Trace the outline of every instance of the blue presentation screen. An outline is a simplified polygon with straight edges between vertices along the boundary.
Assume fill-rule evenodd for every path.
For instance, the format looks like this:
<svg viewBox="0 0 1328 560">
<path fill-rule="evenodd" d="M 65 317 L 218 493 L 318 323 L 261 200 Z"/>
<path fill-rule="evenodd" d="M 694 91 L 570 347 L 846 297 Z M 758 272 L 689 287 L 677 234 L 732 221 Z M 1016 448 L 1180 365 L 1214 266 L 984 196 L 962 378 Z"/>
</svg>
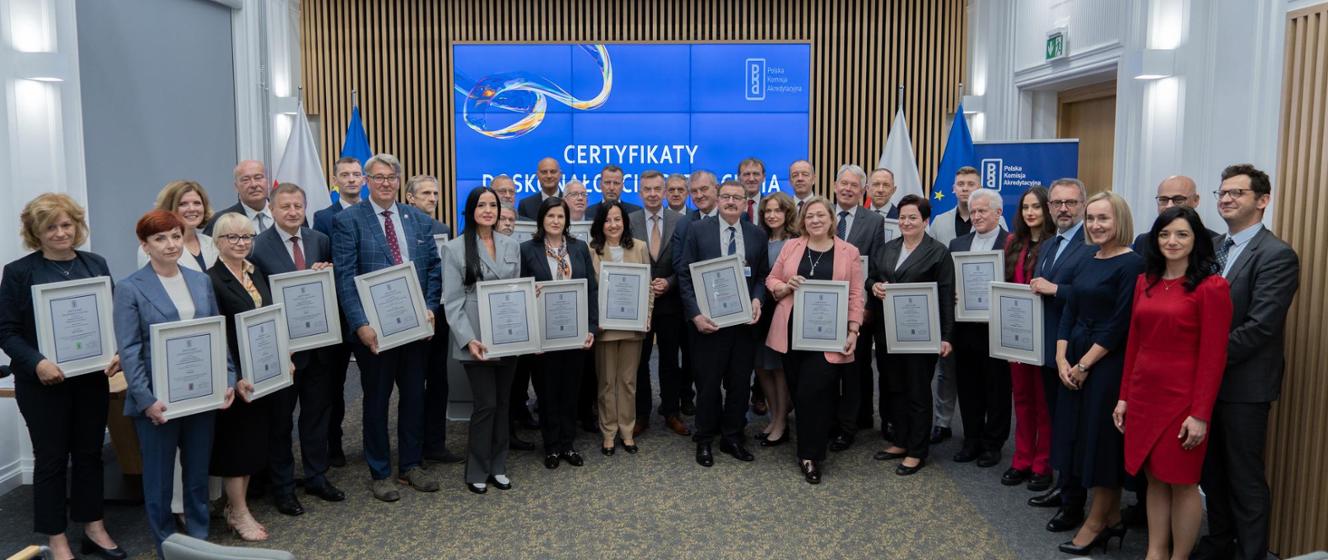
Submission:
<svg viewBox="0 0 1328 560">
<path fill-rule="evenodd" d="M 808 156 L 810 49 L 809 44 L 462 44 L 454 46 L 454 78 L 458 223 L 468 192 L 502 174 L 514 177 L 519 199 L 538 191 L 535 169 L 541 157 L 557 158 L 567 181 L 578 179 L 587 185 L 590 205 L 600 200 L 598 174 L 606 164 L 624 168 L 624 200 L 640 204 L 635 178 L 650 168 L 668 174 L 710 169 L 722 180 L 736 176 L 738 161 L 755 156 L 766 163 L 765 192 L 790 191 L 785 174 L 790 163 Z"/>
</svg>

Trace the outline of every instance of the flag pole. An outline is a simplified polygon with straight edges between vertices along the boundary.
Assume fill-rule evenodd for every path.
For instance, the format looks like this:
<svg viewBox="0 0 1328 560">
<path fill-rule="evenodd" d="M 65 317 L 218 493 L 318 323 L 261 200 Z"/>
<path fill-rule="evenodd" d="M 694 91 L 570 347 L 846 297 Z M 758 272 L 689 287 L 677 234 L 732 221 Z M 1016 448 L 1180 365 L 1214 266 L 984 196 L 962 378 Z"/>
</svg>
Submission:
<svg viewBox="0 0 1328 560">
<path fill-rule="evenodd" d="M 351 94 L 352 108 L 358 105 L 357 97 L 358 95 L 358 90 L 353 87 Z"/>
<path fill-rule="evenodd" d="M 902 84 L 897 87 L 897 108 L 901 110 L 904 102 L 903 94 L 904 96 L 904 87 Z"/>
</svg>

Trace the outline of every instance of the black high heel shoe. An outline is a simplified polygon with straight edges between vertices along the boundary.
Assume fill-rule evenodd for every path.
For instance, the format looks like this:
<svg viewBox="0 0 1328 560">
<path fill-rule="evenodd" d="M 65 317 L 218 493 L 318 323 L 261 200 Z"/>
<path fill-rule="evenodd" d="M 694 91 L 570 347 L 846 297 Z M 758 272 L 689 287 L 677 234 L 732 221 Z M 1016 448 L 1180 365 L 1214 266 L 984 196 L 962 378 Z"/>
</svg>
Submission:
<svg viewBox="0 0 1328 560">
<path fill-rule="evenodd" d="M 92 555 L 107 560 L 123 560 L 128 558 L 128 554 L 120 547 L 109 549 L 103 548 L 92 540 L 85 534 L 82 539 L 81 546 L 81 553 L 85 555 Z"/>
<path fill-rule="evenodd" d="M 639 451 L 639 446 L 635 444 L 630 445 L 625 443 L 625 442 L 621 445 L 628 454 L 637 454 Z"/>
<path fill-rule="evenodd" d="M 785 431 L 778 439 L 770 439 L 768 438 L 759 440 L 759 445 L 762 447 L 774 447 L 785 443 L 790 440 L 789 432 Z"/>
<path fill-rule="evenodd" d="M 1073 540 L 1063 543 L 1058 547 L 1060 551 L 1067 554 L 1083 556 L 1090 555 L 1092 551 L 1100 547 L 1105 551 L 1108 549 L 1111 538 L 1118 538 L 1118 548 L 1123 546 L 1123 540 L 1127 531 L 1127 527 L 1122 523 L 1118 523 L 1117 525 L 1105 528 L 1089 543 L 1083 546 L 1078 546 L 1074 544 Z"/>
</svg>

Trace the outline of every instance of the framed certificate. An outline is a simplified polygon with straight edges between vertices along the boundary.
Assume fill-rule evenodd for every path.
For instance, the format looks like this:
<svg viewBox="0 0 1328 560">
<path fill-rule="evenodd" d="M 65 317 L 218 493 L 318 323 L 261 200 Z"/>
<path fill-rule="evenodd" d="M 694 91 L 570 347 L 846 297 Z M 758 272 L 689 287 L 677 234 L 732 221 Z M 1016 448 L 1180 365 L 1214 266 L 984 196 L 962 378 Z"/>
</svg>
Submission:
<svg viewBox="0 0 1328 560">
<path fill-rule="evenodd" d="M 236 340 L 239 357 L 239 373 L 255 387 L 251 399 L 256 399 L 292 385 L 291 360 L 284 304 L 275 304 L 235 315 Z"/>
<path fill-rule="evenodd" d="M 329 268 L 321 270 L 308 270 L 278 274 L 268 277 L 274 303 L 284 306 L 289 351 L 294 352 L 340 344 L 342 339 L 338 301 L 335 292 L 333 270 Z"/>
<path fill-rule="evenodd" d="M 956 277 L 957 304 L 955 308 L 955 321 L 974 322 L 988 322 L 991 307 L 990 284 L 1004 279 L 1004 251 L 994 251 L 952 252 Z"/>
<path fill-rule="evenodd" d="M 541 282 L 535 283 L 539 288 L 537 299 L 538 315 L 541 326 L 540 331 L 540 351 L 550 351 L 572 349 L 581 349 L 589 333 L 588 312 L 588 282 L 584 279 Z"/>
<path fill-rule="evenodd" d="M 592 221 L 572 221 L 568 229 L 568 235 L 588 244 L 590 243 L 591 239 L 590 233 L 591 229 Z"/>
<path fill-rule="evenodd" d="M 898 220 L 893 218 L 884 218 L 884 241 L 888 242 L 896 238 L 901 237 L 901 233 L 898 224 Z"/>
<path fill-rule="evenodd" d="M 888 352 L 900 354 L 932 354 L 940 352 L 942 340 L 939 313 L 938 288 L 935 282 L 922 283 L 886 283 L 883 301 L 883 315 Z"/>
<path fill-rule="evenodd" d="M 1009 360 L 1031 365 L 1043 365 L 1044 359 L 1043 301 L 1041 297 L 1033 293 L 1028 285 L 1015 283 L 995 282 L 991 284 L 991 299 L 992 303 L 988 332 L 990 357 Z"/>
<path fill-rule="evenodd" d="M 443 245 L 449 241 L 450 235 L 445 233 L 443 234 L 436 234 L 433 236 L 435 241 L 436 249 L 439 255 L 440 259 L 443 258 Z"/>
<path fill-rule="evenodd" d="M 542 334 L 535 294 L 533 278 L 521 278 L 478 282 L 476 286 L 480 324 L 480 341 L 487 348 L 486 356 L 492 358 L 533 353 L 541 351 Z"/>
<path fill-rule="evenodd" d="M 112 314 L 113 303 L 111 281 L 107 276 L 33 285 L 31 290 L 39 352 L 58 366 L 66 377 L 102 371 L 111 363 L 117 351 Z"/>
<path fill-rule="evenodd" d="M 721 328 L 750 323 L 753 312 L 742 260 L 737 254 L 689 264 L 698 305 L 701 313 Z"/>
<path fill-rule="evenodd" d="M 847 341 L 849 284 L 845 281 L 805 280 L 793 294 L 793 328 L 791 349 L 830 352 L 842 352 Z"/>
<path fill-rule="evenodd" d="M 226 321 L 221 315 L 199 319 L 153 324 L 150 330 L 152 379 L 154 396 L 166 405 L 165 418 L 169 420 L 221 408 L 228 388 Z"/>
<path fill-rule="evenodd" d="M 598 324 L 601 329 L 642 332 L 649 332 L 649 286 L 651 278 L 650 265 L 642 264 L 601 262 L 601 269 L 598 286 Z"/>
<path fill-rule="evenodd" d="M 538 229 L 535 222 L 527 222 L 519 221 L 515 223 L 513 233 L 510 237 L 519 243 L 531 240 Z"/>
<path fill-rule="evenodd" d="M 413 262 L 407 262 L 355 277 L 356 288 L 368 322 L 376 333 L 379 352 L 432 336 L 434 331 L 428 321 L 425 304 Z"/>
</svg>

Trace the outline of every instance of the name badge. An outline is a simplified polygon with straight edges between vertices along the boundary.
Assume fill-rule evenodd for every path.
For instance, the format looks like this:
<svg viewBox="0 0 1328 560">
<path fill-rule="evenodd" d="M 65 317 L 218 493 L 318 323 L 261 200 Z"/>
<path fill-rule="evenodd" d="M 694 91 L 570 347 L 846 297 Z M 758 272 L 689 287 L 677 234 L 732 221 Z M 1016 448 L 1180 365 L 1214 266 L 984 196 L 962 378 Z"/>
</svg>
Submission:
<svg viewBox="0 0 1328 560">
<path fill-rule="evenodd" d="M 744 277 L 749 278 L 751 278 L 752 274 L 751 267 L 749 266 L 745 266 L 744 265 L 743 270 Z"/>
</svg>

